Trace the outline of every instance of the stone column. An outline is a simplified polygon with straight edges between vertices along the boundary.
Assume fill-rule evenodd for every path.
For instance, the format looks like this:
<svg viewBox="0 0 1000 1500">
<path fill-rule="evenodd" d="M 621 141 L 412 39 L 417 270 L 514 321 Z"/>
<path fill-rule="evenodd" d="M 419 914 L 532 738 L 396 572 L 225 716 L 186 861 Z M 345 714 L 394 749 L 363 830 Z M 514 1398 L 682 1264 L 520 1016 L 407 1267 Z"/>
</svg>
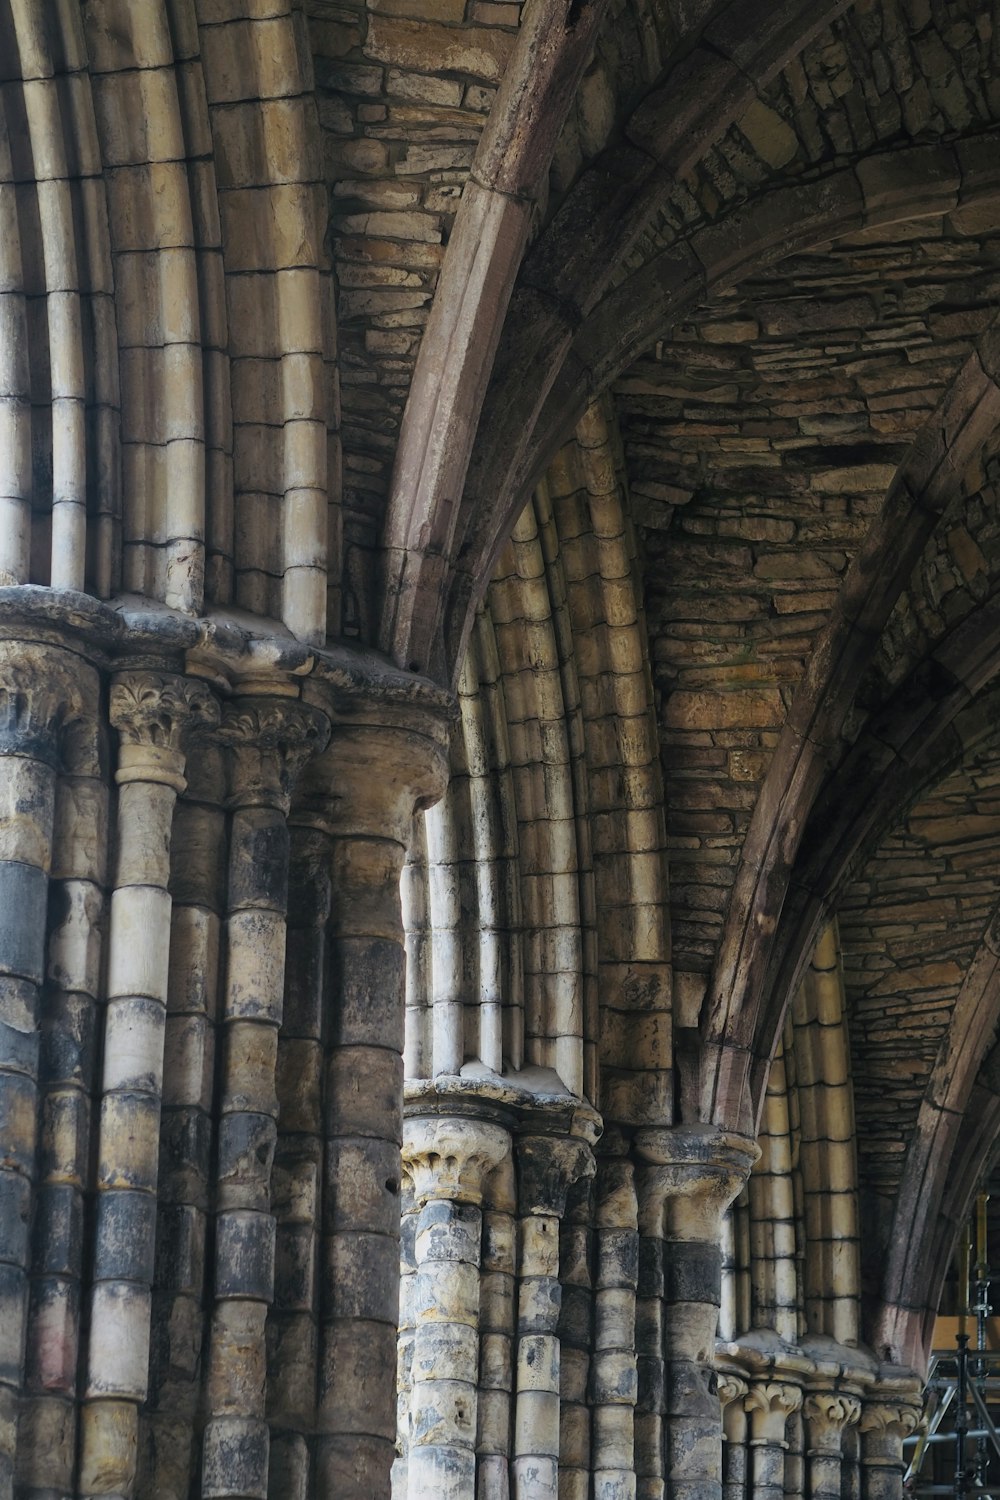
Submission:
<svg viewBox="0 0 1000 1500">
<path fill-rule="evenodd" d="M 477 1477 L 476 1500 L 509 1500 L 509 1457 L 516 1321 L 517 1221 L 517 1193 L 513 1158 L 502 1164 L 489 1182 L 489 1196 L 483 1207 L 482 1269 L 480 1285 L 480 1380 L 478 1400 Z"/>
<path fill-rule="evenodd" d="M 638 1264 L 638 1225 L 633 1163 L 621 1155 L 606 1155 L 599 1159 L 596 1223 L 596 1264 L 593 1328 L 593 1352 L 590 1382 L 593 1411 L 593 1500 L 634 1500 L 636 1489 L 634 1466 L 634 1419 L 637 1383 L 635 1341 Z"/>
<path fill-rule="evenodd" d="M 327 929 L 330 915 L 330 839 L 324 832 L 293 827 L 291 831 L 289 904 L 283 1012 L 277 1059 L 278 1136 L 272 1173 L 271 1201 L 276 1220 L 275 1291 L 266 1329 L 268 1360 L 267 1415 L 271 1434 L 269 1484 L 270 1500 L 309 1500 L 311 1481 L 310 1440 L 316 1425 L 317 1297 L 323 1155 L 323 1085 L 324 1047 L 328 1025 L 326 994 Z"/>
<path fill-rule="evenodd" d="M 833 1390 L 807 1393 L 803 1408 L 806 1430 L 806 1452 L 809 1500 L 841 1500 L 842 1438 L 846 1428 L 860 1419 L 861 1401 L 855 1393 Z"/>
<path fill-rule="evenodd" d="M 211 1416 L 203 1437 L 202 1494 L 206 1500 L 267 1500 L 270 1438 L 265 1417 L 266 1366 L 265 1323 L 274 1288 L 275 1220 L 271 1208 L 271 1174 L 277 1134 L 276 1072 L 278 1035 L 283 1013 L 289 856 L 288 812 L 292 785 L 304 762 L 328 741 L 328 721 L 294 699 L 240 699 L 226 708 L 219 736 L 228 749 L 230 831 L 219 1103 L 216 1191 L 214 1296 L 207 1379 Z"/>
<path fill-rule="evenodd" d="M 634 1445 L 637 1500 L 665 1500 L 663 1426 L 665 1409 L 663 1341 L 663 1210 L 661 1197 L 652 1187 L 645 1170 L 639 1167 L 636 1174 L 639 1234 L 636 1315 L 637 1395 L 634 1427 Z"/>
<path fill-rule="evenodd" d="M 801 1407 L 803 1398 L 801 1388 L 776 1378 L 752 1381 L 745 1403 L 750 1419 L 750 1470 L 751 1490 L 755 1500 L 781 1500 L 786 1492 L 785 1477 L 786 1429 L 789 1416 Z"/>
<path fill-rule="evenodd" d="M 404 996 L 404 948 L 399 881 L 414 810 L 439 796 L 447 780 L 447 721 L 429 710 L 404 721 L 401 706 L 398 723 L 337 725 L 329 749 L 307 770 L 295 820 L 331 835 L 331 1033 L 325 1085 L 321 1340 L 318 1392 L 315 1492 L 319 1500 L 384 1500 L 390 1493 L 396 1434 L 396 1336 L 398 1319 Z"/>
<path fill-rule="evenodd" d="M 6 641 L 0 645 L 0 1138 L 3 1144 L 0 1166 L 0 1498 L 12 1496 L 27 1308 L 29 1245 L 37 1156 L 40 996 L 45 964 L 47 891 L 51 865 L 57 773 L 60 762 L 60 729 L 79 701 L 77 659 L 44 647 Z M 71 1382 L 75 1381 L 75 1369 L 66 1372 Z"/>
<path fill-rule="evenodd" d="M 111 723 L 119 731 L 117 849 L 109 934 L 103 1073 L 96 1175 L 95 1250 L 79 1489 L 84 1496 L 130 1496 L 135 1487 L 139 1408 L 147 1397 L 157 1199 L 156 1195 L 171 920 L 169 884 L 172 819 L 177 795 L 184 790 L 184 733 L 196 724 L 210 726 L 219 717 L 216 702 L 204 685 L 165 673 L 129 672 L 116 675 L 111 688 Z"/>
<path fill-rule="evenodd" d="M 89 1191 L 92 1102 L 97 1080 L 97 1020 L 101 975 L 104 898 L 107 875 L 109 789 L 100 757 L 99 684 L 95 671 L 85 691 L 89 709 L 85 739 L 78 724 L 70 732 L 56 791 L 49 890 L 47 960 L 40 1021 L 38 1178 L 32 1234 L 32 1273 L 25 1358 L 25 1395 L 20 1405 L 16 1484 L 25 1495 L 71 1493 L 77 1453 L 77 1399 L 82 1289 L 85 1267 L 85 1202 Z M 71 658 L 78 691 L 84 676 L 78 658 Z"/>
<path fill-rule="evenodd" d="M 860 1418 L 862 1479 L 862 1500 L 903 1500 L 903 1479 L 907 1465 L 902 1444 L 915 1430 L 920 1418 L 920 1382 L 915 1381 L 893 1392 L 891 1388 L 873 1391 L 864 1402 Z"/>
<path fill-rule="evenodd" d="M 686 1126 L 668 1130 L 650 1129 L 636 1134 L 636 1151 L 648 1165 L 640 1171 L 640 1197 L 646 1201 L 644 1217 L 661 1226 L 663 1242 L 663 1322 L 665 1426 L 664 1442 L 666 1493 L 674 1500 L 722 1500 L 721 1448 L 722 1424 L 714 1368 L 714 1348 L 721 1298 L 722 1224 L 724 1213 L 745 1182 L 759 1149 L 749 1138 L 707 1126 Z"/>
<path fill-rule="evenodd" d="M 206 1334 L 206 1280 L 210 1296 L 212 1268 L 205 1263 L 214 1198 L 216 1039 L 221 983 L 221 936 L 226 904 L 226 790 L 222 748 L 214 739 L 201 741 L 185 765 L 186 791 L 174 811 L 171 847 L 171 942 L 157 1190 L 157 1234 L 149 1393 L 140 1418 L 140 1444 L 137 1492 L 161 1500 L 188 1500 L 199 1459 L 205 1414 L 200 1404 Z"/>
<path fill-rule="evenodd" d="M 512 1500 L 558 1500 L 560 1437 L 560 1351 L 558 1327 L 561 1304 L 560 1261 L 560 1226 L 571 1184 L 595 1173 L 595 1162 L 590 1143 L 571 1137 L 527 1135 L 517 1140 L 520 1230 L 520 1260 L 513 1454 L 510 1469 Z"/>
<path fill-rule="evenodd" d="M 723 1500 L 745 1500 L 747 1483 L 747 1416 L 744 1404 L 749 1388 L 747 1378 L 734 1370 L 720 1370 L 718 1377 L 718 1392 L 723 1414 Z"/>
<path fill-rule="evenodd" d="M 474 1500 L 476 1484 L 477 1393 L 479 1377 L 479 1320 L 483 1182 L 510 1151 L 510 1132 L 494 1122 L 470 1117 L 428 1116 L 405 1121 L 403 1158 L 413 1179 L 415 1201 L 419 1208 L 415 1245 L 414 1326 L 407 1482 L 407 1500 Z"/>
</svg>

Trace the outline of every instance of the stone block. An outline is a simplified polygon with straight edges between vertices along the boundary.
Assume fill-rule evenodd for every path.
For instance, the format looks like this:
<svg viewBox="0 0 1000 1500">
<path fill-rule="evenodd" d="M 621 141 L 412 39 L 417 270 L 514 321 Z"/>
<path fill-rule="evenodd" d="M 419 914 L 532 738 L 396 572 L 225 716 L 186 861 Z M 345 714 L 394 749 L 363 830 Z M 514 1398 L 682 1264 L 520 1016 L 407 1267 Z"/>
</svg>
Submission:
<svg viewBox="0 0 1000 1500">
<path fill-rule="evenodd" d="M 269 1213 L 241 1210 L 230 1210 L 220 1214 L 216 1221 L 216 1249 L 215 1290 L 217 1298 L 238 1298 L 270 1303 L 274 1294 L 275 1222 Z"/>
<path fill-rule="evenodd" d="M 84 1257 L 84 1220 L 82 1192 L 71 1184 L 47 1183 L 38 1189 L 32 1233 L 33 1262 L 36 1269 L 54 1276 L 79 1277 Z"/>
<path fill-rule="evenodd" d="M 44 973 L 45 919 L 47 887 L 47 871 L 31 864 L 2 861 L 0 865 L 0 969 L 6 975 L 22 977 L 37 984 L 41 982 Z"/>
<path fill-rule="evenodd" d="M 215 1417 L 208 1424 L 204 1434 L 201 1491 L 206 1500 L 221 1500 L 236 1493 L 250 1500 L 267 1500 L 267 1484 L 269 1445 L 269 1434 L 266 1424 L 258 1420 L 229 1417 Z"/>
<path fill-rule="evenodd" d="M 98 1196 L 96 1214 L 94 1276 L 96 1280 L 133 1281 L 151 1284 L 153 1274 L 157 1200 L 150 1194 L 125 1190 L 103 1193 Z"/>
<path fill-rule="evenodd" d="M 512 49 L 513 36 L 491 28 L 452 28 L 436 22 L 392 18 L 374 14 L 370 21 L 364 50 L 367 56 L 397 68 L 430 74 L 461 73 L 489 83 L 499 83 Z"/>
<path fill-rule="evenodd" d="M 324 1245 L 323 1258 L 324 1273 L 329 1291 L 329 1304 L 334 1318 L 383 1322 L 395 1328 L 399 1293 L 398 1238 L 367 1232 L 342 1232 L 330 1236 Z"/>
</svg>

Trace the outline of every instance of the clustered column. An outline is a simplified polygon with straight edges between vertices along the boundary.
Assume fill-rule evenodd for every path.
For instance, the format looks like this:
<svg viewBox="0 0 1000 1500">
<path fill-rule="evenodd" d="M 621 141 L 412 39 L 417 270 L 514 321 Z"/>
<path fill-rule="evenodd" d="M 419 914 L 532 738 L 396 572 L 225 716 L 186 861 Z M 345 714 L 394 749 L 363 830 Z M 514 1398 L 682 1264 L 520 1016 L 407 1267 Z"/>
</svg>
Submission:
<svg viewBox="0 0 1000 1500">
<path fill-rule="evenodd" d="M 919 1420 L 921 1391 L 919 1382 L 915 1380 L 905 1385 L 886 1388 L 865 1400 L 860 1418 L 862 1478 L 862 1500 L 903 1500 L 903 1480 L 906 1468 L 903 1443 L 915 1430 Z"/>
<path fill-rule="evenodd" d="M 380 1500 L 389 1494 L 396 1433 L 396 1333 L 398 1312 L 405 960 L 399 890 L 400 876 L 415 806 L 440 794 L 446 779 L 445 724 L 438 718 L 425 729 L 368 724 L 338 725 L 329 748 L 307 771 L 296 819 L 331 835 L 331 1033 L 324 1102 L 324 1164 L 321 1282 L 322 1294 L 317 1414 L 316 1493 L 323 1500 Z"/>
<path fill-rule="evenodd" d="M 0 918 L 0 1137 L 4 1146 L 0 1166 L 0 1497 L 12 1495 L 27 1313 L 29 1238 L 37 1160 L 40 992 L 44 972 L 48 880 L 51 866 L 55 800 L 62 726 L 80 700 L 72 659 L 46 647 L 4 642 L 0 649 Z M 72 1390 L 76 1370 L 65 1372 Z"/>
<path fill-rule="evenodd" d="M 329 731 L 326 719 L 292 700 L 239 700 L 226 711 L 220 736 L 229 749 L 230 827 L 216 1202 L 214 1296 L 208 1378 L 211 1417 L 204 1434 L 202 1493 L 208 1500 L 267 1500 L 270 1439 L 265 1414 L 266 1368 L 265 1323 L 274 1288 L 275 1220 L 271 1210 L 271 1174 L 277 1134 L 276 1063 L 284 992 L 289 853 L 288 813 L 292 783 L 305 760 L 325 744 Z"/>
<path fill-rule="evenodd" d="M 726 1209 L 740 1191 L 759 1152 L 750 1139 L 708 1127 L 691 1126 L 638 1132 L 635 1147 L 647 1164 L 640 1173 L 643 1222 L 660 1225 L 663 1242 L 662 1280 L 665 1430 L 664 1439 L 666 1492 L 673 1500 L 722 1500 L 722 1421 L 714 1374 L 714 1350 L 721 1299 L 722 1221 Z"/>
<path fill-rule="evenodd" d="M 557 1500 L 559 1485 L 560 1417 L 560 1345 L 558 1329 L 561 1300 L 560 1263 L 560 1227 L 570 1186 L 596 1171 L 591 1146 L 574 1138 L 527 1135 L 517 1140 L 520 1266 L 518 1293 L 516 1383 L 513 1450 L 511 1466 L 511 1500 Z"/>
<path fill-rule="evenodd" d="M 406 1500 L 473 1500 L 476 1478 L 477 1396 L 479 1377 L 479 1328 L 483 1182 L 510 1152 L 510 1131 L 487 1120 L 462 1117 L 408 1118 L 404 1136 L 404 1159 L 413 1178 L 415 1199 L 419 1209 L 415 1244 L 416 1280 Z"/>
</svg>

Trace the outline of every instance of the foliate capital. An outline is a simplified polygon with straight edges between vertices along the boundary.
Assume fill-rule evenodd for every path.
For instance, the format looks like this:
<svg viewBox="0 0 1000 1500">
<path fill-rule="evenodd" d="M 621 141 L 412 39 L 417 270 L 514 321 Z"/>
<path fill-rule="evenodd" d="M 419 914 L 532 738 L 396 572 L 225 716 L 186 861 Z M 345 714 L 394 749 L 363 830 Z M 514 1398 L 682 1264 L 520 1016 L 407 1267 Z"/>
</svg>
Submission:
<svg viewBox="0 0 1000 1500">
<path fill-rule="evenodd" d="M 861 1413 L 861 1402 L 859 1397 L 844 1391 L 814 1392 L 807 1395 L 804 1405 L 804 1415 L 809 1427 L 810 1446 L 821 1449 L 838 1447 L 843 1430 L 847 1427 L 858 1423 Z"/>
<path fill-rule="evenodd" d="M 717 1370 L 717 1389 L 720 1402 L 723 1408 L 737 1402 L 745 1401 L 749 1390 L 749 1382 L 746 1378 L 733 1371 L 727 1370 Z"/>
<path fill-rule="evenodd" d="M 520 1212 L 524 1215 L 552 1215 L 560 1217 L 564 1214 L 570 1189 L 576 1182 L 593 1177 L 596 1171 L 595 1155 L 590 1143 L 573 1136 L 528 1135 L 517 1138 L 517 1157 Z"/>
<path fill-rule="evenodd" d="M 803 1394 L 800 1387 L 785 1381 L 764 1379 L 752 1382 L 744 1404 L 746 1410 L 750 1416 L 753 1439 L 774 1444 L 784 1442 L 787 1419 L 793 1413 L 801 1408 L 803 1403 Z"/>
<path fill-rule="evenodd" d="M 111 686 L 110 719 L 120 738 L 119 766 L 115 777 L 119 784 L 135 781 L 159 782 L 171 786 L 180 793 L 184 788 L 185 741 L 190 734 L 211 730 L 219 723 L 219 707 L 216 698 L 204 683 L 172 674 L 139 671 L 116 673 Z"/>
<path fill-rule="evenodd" d="M 485 1178 L 507 1157 L 512 1146 L 509 1131 L 491 1122 L 469 1117 L 428 1116 L 405 1119 L 402 1151 L 403 1161 L 413 1180 L 415 1199 L 420 1206 L 436 1198 L 477 1205 L 481 1202 Z"/>
<path fill-rule="evenodd" d="M 229 750 L 231 802 L 243 806 L 253 803 L 278 806 L 287 811 L 293 787 L 302 769 L 310 759 L 324 750 L 329 740 L 330 726 L 326 716 L 294 699 L 274 697 L 237 699 L 226 705 L 222 715 L 219 737 Z"/>
<path fill-rule="evenodd" d="M 742 1189 L 760 1152 L 755 1142 L 746 1136 L 712 1127 L 684 1126 L 639 1131 L 634 1139 L 637 1153 L 647 1164 L 640 1172 L 643 1218 L 652 1230 L 658 1219 L 667 1238 L 717 1242 L 724 1213 Z"/>
<path fill-rule="evenodd" d="M 75 659 L 45 645 L 17 642 L 2 642 L 0 646 L 0 753 L 26 755 L 54 766 L 58 764 L 60 733 L 65 725 L 84 711 L 79 671 L 74 669 Z"/>
<path fill-rule="evenodd" d="M 892 1401 L 869 1401 L 864 1403 L 860 1418 L 860 1429 L 862 1433 L 873 1433 L 902 1441 L 913 1433 L 920 1421 L 920 1410 L 918 1405 Z"/>
</svg>

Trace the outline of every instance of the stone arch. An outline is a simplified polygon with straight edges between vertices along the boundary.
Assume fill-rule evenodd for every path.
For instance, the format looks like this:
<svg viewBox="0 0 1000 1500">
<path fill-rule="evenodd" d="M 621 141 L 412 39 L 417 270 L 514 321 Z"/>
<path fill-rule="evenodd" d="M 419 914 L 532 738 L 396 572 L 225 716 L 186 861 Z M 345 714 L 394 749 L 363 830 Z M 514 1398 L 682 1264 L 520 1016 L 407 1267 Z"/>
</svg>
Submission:
<svg viewBox="0 0 1000 1500">
<path fill-rule="evenodd" d="M 36 582 L 109 596 L 118 585 L 120 509 L 118 425 L 120 402 L 107 205 L 93 87 L 86 71 L 86 41 L 79 9 L 65 6 L 47 11 L 19 0 L 0 6 L 0 50 L 6 122 L 0 165 L 0 284 L 4 311 L 0 350 L 3 429 L 0 488 L 3 517 L 0 581 L 9 584 Z M 75 86 L 61 90 L 56 74 L 66 72 Z"/>
<path fill-rule="evenodd" d="M 452 785 L 445 804 L 426 816 L 405 887 L 413 952 L 430 957 L 415 964 L 408 1066 L 412 1077 L 459 1071 L 464 1063 L 484 1063 L 493 1070 L 549 1066 L 574 1090 L 597 1102 L 608 1120 L 646 1126 L 672 1116 L 670 986 L 663 802 L 637 563 L 610 426 L 597 406 L 584 419 L 516 527 L 477 620 L 460 684 L 462 727 L 452 752 Z"/>
<path fill-rule="evenodd" d="M 937 214 L 995 198 L 999 187 L 995 166 L 995 131 L 948 146 L 919 146 L 893 153 L 875 152 L 801 182 L 772 186 L 663 251 L 614 288 L 572 332 L 547 348 L 544 369 L 537 372 L 537 399 L 528 407 L 531 373 L 522 368 L 495 394 L 496 416 L 481 424 L 455 544 L 455 567 L 445 619 L 445 638 L 449 661 L 459 661 L 471 608 L 513 517 L 565 434 L 590 403 L 638 353 L 706 296 L 793 252 L 866 228 Z"/>
<path fill-rule="evenodd" d="M 870 657 L 891 609 L 967 464 L 991 435 L 1000 416 L 1000 391 L 991 372 L 997 369 L 998 336 L 993 329 L 984 334 L 901 464 L 878 517 L 865 537 L 793 701 L 744 842 L 702 1020 L 706 1050 L 703 1109 L 710 1118 L 738 1118 L 749 1105 L 744 1093 L 751 1057 L 761 1045 L 758 1024 L 768 960 L 808 815 L 818 795 L 856 689 L 858 675 Z M 771 1016 L 769 1058 L 781 1023 Z"/>
<path fill-rule="evenodd" d="M 998 664 L 1000 613 L 993 607 L 977 612 L 946 643 L 942 654 L 961 659 L 966 634 L 980 632 L 985 655 L 978 682 L 923 665 L 889 702 L 821 794 L 802 840 L 803 856 L 790 881 L 764 988 L 765 1006 L 758 1019 L 757 1038 L 750 1048 L 750 1108 L 756 1111 L 766 1080 L 773 1041 L 787 995 L 795 993 L 820 931 L 835 912 L 846 881 L 866 850 L 873 848 L 899 813 L 993 733 L 998 703 L 997 688 L 988 686 Z M 929 677 L 938 683 L 939 697 L 923 699 L 924 710 L 896 745 L 888 741 L 887 728 L 895 721 L 898 725 Z"/>
<path fill-rule="evenodd" d="M 909 1145 L 895 1207 L 875 1336 L 877 1343 L 895 1346 L 899 1338 L 898 1323 L 909 1324 L 908 1313 L 925 1297 L 928 1313 L 937 1310 L 932 1288 L 940 1289 L 940 1277 L 934 1278 L 931 1267 L 941 1254 L 937 1222 L 959 1159 L 956 1150 L 977 1081 L 1000 1020 L 1000 906 L 996 906 L 982 942 L 958 994 L 947 1034 L 942 1043 L 920 1107 L 917 1126 Z M 897 1358 L 913 1357 L 904 1337 Z M 988 1153 L 993 1143 L 986 1134 L 982 1150 Z"/>
<path fill-rule="evenodd" d="M 564 26 L 559 4 L 541 9 L 522 27 L 495 112 L 478 148 L 470 186 L 460 208 L 407 404 L 384 532 L 388 569 L 380 643 L 401 663 L 454 674 L 461 652 L 447 651 L 445 663 L 435 660 L 442 615 L 437 595 L 466 544 L 468 501 L 461 498 L 489 380 L 494 384 L 485 426 L 504 431 L 491 453 L 520 453 L 577 322 L 589 310 L 629 247 L 660 204 L 666 190 L 728 126 L 791 55 L 847 6 L 844 0 L 817 6 L 795 5 L 762 18 L 727 0 L 691 31 L 692 48 L 654 87 L 624 125 L 627 144 L 610 146 L 589 164 L 518 271 L 531 222 L 527 204 L 543 189 L 545 173 L 603 8 L 593 3 L 572 27 Z M 519 506 L 513 503 L 477 572 L 477 599 Z M 530 108 L 535 128 L 523 130 L 524 108 Z M 559 442 L 575 424 L 564 425 Z"/>
</svg>

